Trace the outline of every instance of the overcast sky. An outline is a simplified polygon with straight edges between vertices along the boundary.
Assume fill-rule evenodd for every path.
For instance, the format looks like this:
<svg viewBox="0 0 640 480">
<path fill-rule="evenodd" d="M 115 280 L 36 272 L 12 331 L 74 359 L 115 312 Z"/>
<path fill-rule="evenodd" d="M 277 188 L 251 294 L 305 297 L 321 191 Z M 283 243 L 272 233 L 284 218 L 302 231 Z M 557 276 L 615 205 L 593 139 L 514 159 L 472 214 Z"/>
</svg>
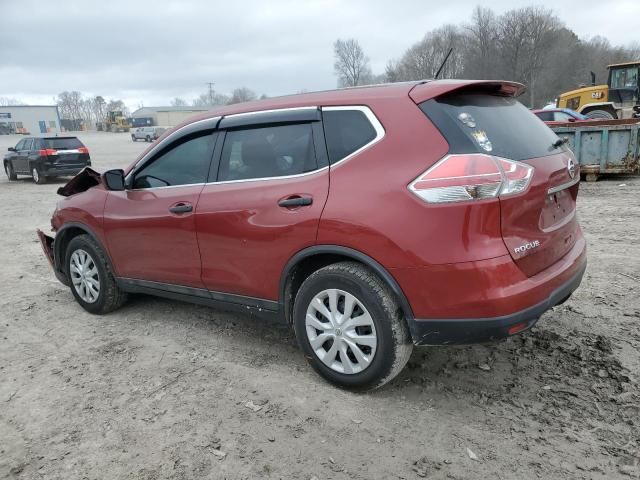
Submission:
<svg viewBox="0 0 640 480">
<path fill-rule="evenodd" d="M 382 73 L 388 60 L 399 57 L 409 46 L 423 37 L 425 33 L 446 23 L 460 23 L 468 20 L 478 0 L 433 1 L 401 0 L 254 1 L 250 0 L 203 1 L 190 0 L 172 1 L 110 0 L 106 1 L 24 0 L 0 0 L 0 97 L 13 97 L 27 103 L 52 103 L 53 96 L 64 90 L 78 90 L 86 94 L 123 99 L 132 110 L 140 106 L 167 105 L 172 97 L 181 97 L 189 101 L 206 91 L 206 82 L 215 82 L 216 91 L 227 93 L 236 87 L 246 86 L 260 94 L 276 95 L 335 87 L 332 44 L 336 38 L 357 38 L 370 58 L 374 73 Z M 534 2 L 523 0 L 500 0 L 484 4 L 499 13 L 511 8 L 539 3 L 550 8 L 581 37 L 607 36 L 614 45 L 640 42 L 640 30 L 636 24 L 640 16 L 640 0 L 574 0 Z"/>
</svg>

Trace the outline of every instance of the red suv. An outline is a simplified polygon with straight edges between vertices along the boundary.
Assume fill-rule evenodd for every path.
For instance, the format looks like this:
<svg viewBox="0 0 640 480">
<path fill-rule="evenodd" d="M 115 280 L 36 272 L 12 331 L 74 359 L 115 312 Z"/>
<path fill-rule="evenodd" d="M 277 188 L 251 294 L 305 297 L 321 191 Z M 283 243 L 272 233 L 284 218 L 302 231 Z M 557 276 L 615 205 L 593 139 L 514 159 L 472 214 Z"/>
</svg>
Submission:
<svg viewBox="0 0 640 480">
<path fill-rule="evenodd" d="M 88 168 L 59 191 L 64 197 L 51 218 L 55 239 L 38 232 L 57 277 L 70 288 L 78 303 L 89 312 L 103 314 L 122 306 L 128 292 L 139 292 L 282 319 L 292 324 L 302 350 L 314 369 L 331 382 L 352 389 L 376 388 L 393 378 L 405 366 L 414 345 L 462 344 L 500 339 L 529 329 L 546 310 L 566 300 L 579 285 L 586 266 L 585 242 L 576 218 L 579 171 L 573 155 L 556 135 L 515 99 L 523 85 L 508 82 L 443 80 L 397 84 L 305 94 L 225 107 L 195 118 L 165 134 L 126 169 L 98 173 Z"/>
</svg>

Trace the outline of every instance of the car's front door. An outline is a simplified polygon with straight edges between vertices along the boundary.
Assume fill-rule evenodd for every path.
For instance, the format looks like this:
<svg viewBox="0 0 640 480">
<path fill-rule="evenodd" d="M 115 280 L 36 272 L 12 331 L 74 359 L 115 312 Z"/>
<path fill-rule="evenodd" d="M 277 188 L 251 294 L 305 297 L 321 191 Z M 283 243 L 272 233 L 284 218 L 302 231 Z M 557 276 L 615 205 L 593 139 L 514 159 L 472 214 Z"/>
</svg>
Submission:
<svg viewBox="0 0 640 480">
<path fill-rule="evenodd" d="M 27 138 L 17 152 L 17 156 L 14 162 L 14 168 L 17 172 L 26 173 L 30 173 L 30 169 L 28 164 L 29 160 L 29 156 L 31 152 L 33 146 L 34 140 L 31 138 Z"/>
<path fill-rule="evenodd" d="M 127 176 L 127 189 L 123 191 L 110 191 L 105 205 L 104 224 L 108 247 L 117 275 L 121 277 L 198 288 L 202 288 L 200 255 L 195 230 L 194 214 L 198 199 L 207 178 L 217 134 L 210 130 L 197 132 L 158 146 L 158 151 Z"/>
<path fill-rule="evenodd" d="M 221 131 L 213 165 L 219 167 L 203 190 L 196 211 L 196 225 L 202 263 L 202 279 L 208 289 L 215 292 L 277 301 L 280 277 L 287 262 L 296 252 L 315 244 L 319 220 L 328 195 L 329 175 L 327 157 L 318 110 L 314 108 L 223 118 L 219 127 Z"/>
<path fill-rule="evenodd" d="M 16 145 L 11 153 L 9 153 L 8 158 L 14 171 L 19 173 L 21 171 L 19 167 L 20 163 L 20 153 L 27 139 L 21 139 Z"/>
</svg>

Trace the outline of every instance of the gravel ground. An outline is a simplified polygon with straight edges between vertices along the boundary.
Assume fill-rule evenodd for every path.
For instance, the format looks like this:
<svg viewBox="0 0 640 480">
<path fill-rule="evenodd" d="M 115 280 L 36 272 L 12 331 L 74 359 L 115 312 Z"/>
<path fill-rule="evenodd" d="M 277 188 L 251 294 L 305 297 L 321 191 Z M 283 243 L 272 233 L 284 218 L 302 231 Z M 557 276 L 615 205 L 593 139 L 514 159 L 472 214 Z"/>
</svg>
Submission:
<svg viewBox="0 0 640 480">
<path fill-rule="evenodd" d="M 534 330 L 494 345 L 416 349 L 403 373 L 387 387 L 369 394 L 351 394 L 324 383 L 306 364 L 291 331 L 284 326 L 201 307 L 144 296 L 134 297 L 123 309 L 104 317 L 87 314 L 76 304 L 69 290 L 56 281 L 35 237 L 35 228 L 47 226 L 63 179 L 39 187 L 26 179 L 9 183 L 4 175 L 0 181 L 0 197 L 6 213 L 0 217 L 0 291 L 0 478 L 53 479 L 267 478 L 334 479 L 356 478 L 503 479 L 640 478 L 640 385 L 640 178 L 618 177 L 582 185 L 578 209 L 589 244 L 589 266 L 582 286 L 566 304 L 546 313 Z M 147 145 L 132 142 L 126 134 L 81 134 L 97 167 L 123 166 Z M 1 136 L 0 151 L 17 142 L 17 137 Z"/>
</svg>

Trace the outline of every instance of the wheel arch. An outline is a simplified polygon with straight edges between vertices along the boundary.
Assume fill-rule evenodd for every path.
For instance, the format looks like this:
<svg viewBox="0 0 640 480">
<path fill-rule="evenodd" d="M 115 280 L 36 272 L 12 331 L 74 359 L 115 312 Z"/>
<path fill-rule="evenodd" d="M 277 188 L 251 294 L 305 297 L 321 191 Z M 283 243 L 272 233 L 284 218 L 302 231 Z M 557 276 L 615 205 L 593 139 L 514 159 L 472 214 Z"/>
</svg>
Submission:
<svg viewBox="0 0 640 480">
<path fill-rule="evenodd" d="M 316 245 L 302 250 L 295 254 L 286 264 L 280 279 L 279 296 L 285 319 L 288 323 L 292 322 L 291 314 L 295 294 L 304 280 L 313 272 L 328 265 L 342 261 L 356 261 L 368 267 L 378 275 L 393 292 L 403 313 L 405 320 L 409 323 L 414 317 L 410 304 L 400 286 L 393 276 L 378 262 L 366 254 L 352 248 L 336 245 Z"/>
<path fill-rule="evenodd" d="M 55 268 L 60 272 L 67 277 L 67 273 L 65 268 L 63 259 L 70 241 L 79 235 L 88 234 L 98 245 L 102 249 L 111 269 L 114 274 L 113 264 L 109 255 L 108 251 L 93 230 L 85 224 L 77 222 L 70 222 L 64 224 L 56 233 L 54 244 L 54 254 Z"/>
</svg>

